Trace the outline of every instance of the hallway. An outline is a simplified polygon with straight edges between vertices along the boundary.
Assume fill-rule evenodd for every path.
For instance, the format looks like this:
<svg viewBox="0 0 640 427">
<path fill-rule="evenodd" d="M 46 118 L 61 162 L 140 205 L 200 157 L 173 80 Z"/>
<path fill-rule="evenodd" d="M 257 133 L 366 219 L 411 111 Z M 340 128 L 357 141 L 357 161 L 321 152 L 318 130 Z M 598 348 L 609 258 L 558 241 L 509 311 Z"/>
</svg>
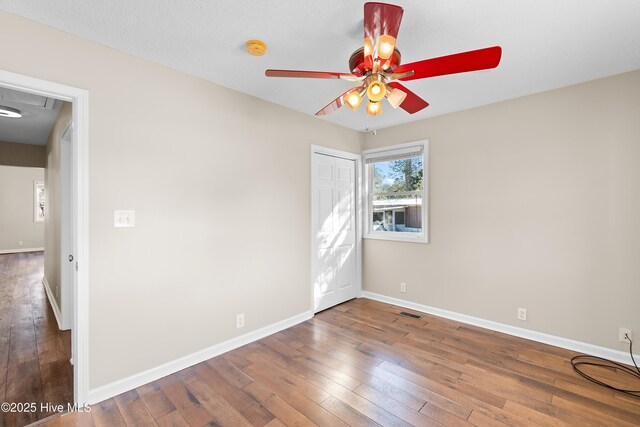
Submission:
<svg viewBox="0 0 640 427">
<path fill-rule="evenodd" d="M 69 361 L 71 354 L 71 331 L 59 331 L 53 311 L 47 299 L 42 281 L 44 265 L 44 252 L 39 252 L 0 255 L 0 401 L 12 403 L 36 403 L 37 412 L 14 412 L 0 413 L 0 427 L 22 426 L 46 417 L 53 414 L 39 411 L 41 403 L 65 404 L 73 401 L 73 368 Z"/>
</svg>

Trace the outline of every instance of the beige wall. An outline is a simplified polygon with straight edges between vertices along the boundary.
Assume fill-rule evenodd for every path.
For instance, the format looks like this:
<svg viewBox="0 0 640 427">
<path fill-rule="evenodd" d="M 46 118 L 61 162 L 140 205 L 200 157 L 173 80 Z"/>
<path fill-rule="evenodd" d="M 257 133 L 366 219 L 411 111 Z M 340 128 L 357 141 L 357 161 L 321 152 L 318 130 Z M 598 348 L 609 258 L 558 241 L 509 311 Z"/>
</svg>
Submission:
<svg viewBox="0 0 640 427">
<path fill-rule="evenodd" d="M 44 222 L 34 222 L 34 181 L 44 181 L 44 172 L 42 168 L 19 167 L 9 166 L 0 166 L 0 252 L 28 249 L 40 249 L 44 247 Z M 18 245 L 21 240 L 23 245 Z"/>
<path fill-rule="evenodd" d="M 46 157 L 45 146 L 17 143 L 4 142 L 0 141 L 0 165 L 15 166 L 32 167 L 45 168 Z"/>
<path fill-rule="evenodd" d="M 0 13 L 0 69 L 88 89 L 90 100 L 90 143 L 89 150 L 90 236 L 90 389 L 107 384 L 310 309 L 310 144 L 317 144 L 360 153 L 362 135 L 317 119 L 250 97 L 11 15 Z M 113 229 L 113 209 L 135 209 L 137 227 L 130 229 Z M 235 326 L 236 313 L 245 313 L 246 327 L 238 331 Z M 262 66 L 256 61 L 256 73 L 263 73 Z"/>
<path fill-rule="evenodd" d="M 430 244 L 419 244 L 366 240 L 364 247 L 364 286 L 366 290 L 448 310 L 612 348 L 628 351 L 628 346 L 618 342 L 618 327 L 627 327 L 640 332 L 640 166 L 640 71 L 626 74 L 384 130 L 365 136 L 365 149 L 428 138 L 430 142 Z M 516 320 L 517 306 L 529 309 L 527 322 Z M 399 282 L 408 284 L 407 294 L 399 294 Z"/>
<path fill-rule="evenodd" d="M 58 307 L 62 310 L 61 299 L 61 273 L 60 268 L 61 262 L 60 253 L 61 249 L 60 230 L 61 224 L 60 191 L 60 142 L 64 132 L 71 120 L 72 110 L 72 103 L 64 102 L 48 138 L 46 148 L 46 160 L 45 179 L 47 199 L 46 205 L 47 209 L 45 220 L 45 266 L 44 273 Z"/>
</svg>

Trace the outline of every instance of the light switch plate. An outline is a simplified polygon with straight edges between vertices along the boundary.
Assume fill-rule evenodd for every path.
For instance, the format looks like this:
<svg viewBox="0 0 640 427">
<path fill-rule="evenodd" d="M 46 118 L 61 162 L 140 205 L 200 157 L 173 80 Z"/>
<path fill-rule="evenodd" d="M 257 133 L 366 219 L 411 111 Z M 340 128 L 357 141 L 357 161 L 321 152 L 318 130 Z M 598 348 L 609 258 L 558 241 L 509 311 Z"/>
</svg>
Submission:
<svg viewBox="0 0 640 427">
<path fill-rule="evenodd" d="M 114 210 L 114 227 L 119 228 L 129 228 L 135 226 L 135 210 Z"/>
</svg>

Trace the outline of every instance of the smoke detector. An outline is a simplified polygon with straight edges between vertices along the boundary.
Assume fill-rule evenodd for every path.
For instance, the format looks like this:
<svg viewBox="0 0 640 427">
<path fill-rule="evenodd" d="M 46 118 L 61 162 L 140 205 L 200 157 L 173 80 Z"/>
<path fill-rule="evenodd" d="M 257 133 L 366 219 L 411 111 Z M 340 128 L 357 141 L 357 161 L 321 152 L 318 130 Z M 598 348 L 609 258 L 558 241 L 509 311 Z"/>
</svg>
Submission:
<svg viewBox="0 0 640 427">
<path fill-rule="evenodd" d="M 246 49 L 249 54 L 255 56 L 261 56 L 265 54 L 266 50 L 267 47 L 265 43 L 259 40 L 250 40 L 246 42 Z"/>
</svg>

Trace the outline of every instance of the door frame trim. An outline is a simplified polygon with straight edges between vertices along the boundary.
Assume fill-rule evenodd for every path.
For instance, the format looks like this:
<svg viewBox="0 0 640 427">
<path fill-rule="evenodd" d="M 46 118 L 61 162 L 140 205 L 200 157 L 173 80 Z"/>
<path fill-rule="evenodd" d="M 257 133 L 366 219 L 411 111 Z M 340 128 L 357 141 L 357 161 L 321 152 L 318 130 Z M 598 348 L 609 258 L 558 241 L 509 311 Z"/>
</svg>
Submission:
<svg viewBox="0 0 640 427">
<path fill-rule="evenodd" d="M 61 84 L 7 71 L 0 69 L 0 86 L 21 91 L 54 98 L 72 103 L 73 142 L 72 167 L 72 201 L 75 212 L 75 223 L 71 225 L 75 230 L 73 245 L 76 251 L 76 259 L 79 263 L 76 278 L 74 297 L 74 306 L 73 333 L 75 337 L 72 351 L 74 360 L 74 378 L 73 382 L 74 402 L 80 405 L 87 403 L 89 384 L 89 243 L 89 174 L 89 94 L 87 90 Z"/>
<path fill-rule="evenodd" d="M 71 284 L 64 280 L 69 278 L 69 268 L 73 269 L 73 265 L 69 266 L 70 263 L 65 254 L 75 254 L 73 247 L 74 243 L 72 238 L 73 234 L 73 196 L 72 192 L 73 186 L 73 139 L 69 140 L 68 136 L 73 137 L 73 122 L 70 120 L 61 135 L 60 140 L 60 204 L 60 257 L 59 261 L 60 267 L 60 280 L 61 329 L 67 330 L 73 328 L 73 273 L 71 273 Z M 65 172 L 64 165 L 69 165 L 69 170 Z M 63 237 L 66 231 L 68 233 L 66 239 Z M 68 218 L 68 223 L 64 218 Z M 63 242 L 67 244 L 65 248 Z"/>
<path fill-rule="evenodd" d="M 355 188 L 355 214 L 356 240 L 355 244 L 356 256 L 356 297 L 361 297 L 362 291 L 362 228 L 361 224 L 362 220 L 362 211 L 363 207 L 362 202 L 363 187 L 362 176 L 362 155 L 312 144 L 310 156 L 310 171 L 311 177 L 310 190 L 310 241 L 310 262 L 310 311 L 315 314 L 315 294 L 314 277 L 313 273 L 314 269 L 314 253 L 315 249 L 314 244 L 315 240 L 313 226 L 313 217 L 315 206 L 313 197 L 317 184 L 313 171 L 314 163 L 314 154 L 318 154 L 330 156 L 348 160 L 353 160 L 355 163 L 354 180 Z"/>
</svg>

